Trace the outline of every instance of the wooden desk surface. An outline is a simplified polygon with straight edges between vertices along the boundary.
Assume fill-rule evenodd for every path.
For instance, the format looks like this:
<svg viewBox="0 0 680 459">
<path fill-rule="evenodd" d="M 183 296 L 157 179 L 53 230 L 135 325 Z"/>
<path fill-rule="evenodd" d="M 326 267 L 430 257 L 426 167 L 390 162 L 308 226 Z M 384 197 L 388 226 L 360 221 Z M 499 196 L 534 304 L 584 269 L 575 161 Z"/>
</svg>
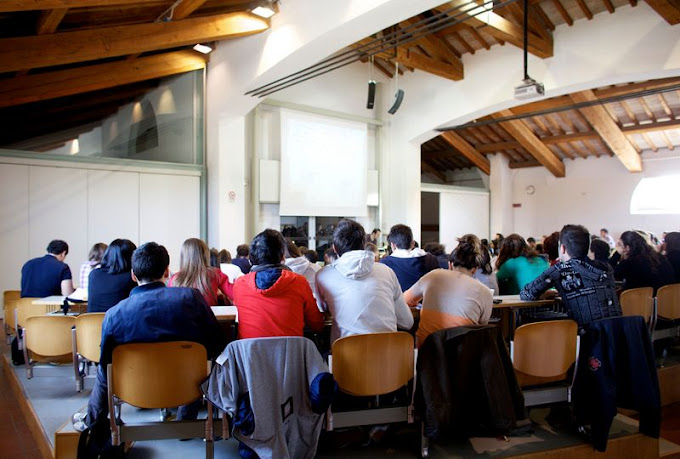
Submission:
<svg viewBox="0 0 680 459">
<path fill-rule="evenodd" d="M 211 308 L 218 321 L 237 321 L 238 313 L 236 306 L 211 306 Z"/>
<path fill-rule="evenodd" d="M 516 308 L 529 307 L 548 306 L 553 305 L 560 300 L 558 298 L 547 300 L 534 300 L 526 301 L 520 299 L 519 295 L 501 295 L 497 296 L 493 296 L 494 300 L 502 299 L 502 303 L 494 304 L 493 309 Z"/>
</svg>

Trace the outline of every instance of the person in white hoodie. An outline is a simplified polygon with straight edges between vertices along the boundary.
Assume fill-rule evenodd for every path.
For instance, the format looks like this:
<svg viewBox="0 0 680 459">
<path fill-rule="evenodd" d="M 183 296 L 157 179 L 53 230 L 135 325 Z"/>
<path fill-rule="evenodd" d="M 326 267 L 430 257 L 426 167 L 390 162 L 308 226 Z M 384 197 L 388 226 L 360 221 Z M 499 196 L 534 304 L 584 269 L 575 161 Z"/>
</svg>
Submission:
<svg viewBox="0 0 680 459">
<path fill-rule="evenodd" d="M 323 312 L 315 285 L 315 281 L 316 273 L 322 268 L 318 265 L 310 262 L 306 257 L 302 256 L 298 247 L 290 240 L 286 239 L 285 255 L 284 263 L 290 270 L 305 277 L 310 286 L 316 300 L 319 310 Z"/>
<path fill-rule="evenodd" d="M 316 288 L 323 307 L 331 312 L 333 319 L 331 333 L 331 343 L 339 338 L 355 334 L 396 331 L 400 329 L 409 330 L 413 325 L 413 316 L 404 299 L 399 282 L 393 270 L 385 265 L 376 262 L 372 252 L 364 250 L 365 232 L 360 224 L 351 220 L 340 220 L 333 234 L 333 248 L 339 258 L 318 272 L 316 278 Z"/>
</svg>

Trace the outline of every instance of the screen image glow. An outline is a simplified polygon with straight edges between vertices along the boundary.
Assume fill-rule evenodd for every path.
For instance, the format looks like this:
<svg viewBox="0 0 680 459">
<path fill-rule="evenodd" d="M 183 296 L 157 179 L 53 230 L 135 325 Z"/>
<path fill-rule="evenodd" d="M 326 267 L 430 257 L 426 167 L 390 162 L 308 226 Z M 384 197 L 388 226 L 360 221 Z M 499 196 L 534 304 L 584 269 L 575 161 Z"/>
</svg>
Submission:
<svg viewBox="0 0 680 459">
<path fill-rule="evenodd" d="M 680 180 L 680 176 L 676 175 L 669 175 L 660 177 L 644 178 L 640 181 L 633 192 L 630 203 L 630 214 L 680 214 Z"/>
</svg>

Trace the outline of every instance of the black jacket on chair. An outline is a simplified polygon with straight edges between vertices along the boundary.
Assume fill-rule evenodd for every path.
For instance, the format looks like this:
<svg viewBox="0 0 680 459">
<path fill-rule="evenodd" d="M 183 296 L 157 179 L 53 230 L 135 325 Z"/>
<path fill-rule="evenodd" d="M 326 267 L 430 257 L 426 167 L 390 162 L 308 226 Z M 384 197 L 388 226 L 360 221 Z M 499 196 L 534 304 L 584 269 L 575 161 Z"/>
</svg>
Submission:
<svg viewBox="0 0 680 459">
<path fill-rule="evenodd" d="M 516 421 L 525 418 L 524 399 L 516 378 L 510 358 L 499 330 L 494 326 L 467 326 L 444 329 L 431 334 L 420 347 L 417 365 L 418 376 L 416 408 L 423 417 L 425 437 L 435 440 L 451 436 L 459 438 L 475 435 L 495 435 L 506 434 L 516 426 Z"/>
<path fill-rule="evenodd" d="M 593 444 L 598 451 L 605 451 L 610 427 L 619 407 L 640 411 L 640 432 L 658 439 L 660 430 L 660 393 L 654 355 L 646 323 L 641 316 L 623 316 L 594 321 L 582 337 L 578 369 L 572 395 L 575 416 L 580 425 L 590 424 Z"/>
</svg>

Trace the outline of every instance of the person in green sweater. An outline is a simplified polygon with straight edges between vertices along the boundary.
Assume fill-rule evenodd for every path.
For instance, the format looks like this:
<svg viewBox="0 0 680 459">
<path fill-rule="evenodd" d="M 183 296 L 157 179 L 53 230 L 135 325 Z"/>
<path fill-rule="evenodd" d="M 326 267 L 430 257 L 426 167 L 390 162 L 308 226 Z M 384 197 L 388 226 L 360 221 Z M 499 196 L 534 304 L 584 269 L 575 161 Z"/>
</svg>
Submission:
<svg viewBox="0 0 680 459">
<path fill-rule="evenodd" d="M 496 274 L 501 295 L 514 295 L 519 294 L 520 290 L 527 284 L 535 279 L 545 270 L 550 266 L 544 258 L 539 256 L 526 242 L 519 234 L 511 234 L 503 240 L 498 258 L 496 262 L 496 266 L 497 270 Z"/>
</svg>

